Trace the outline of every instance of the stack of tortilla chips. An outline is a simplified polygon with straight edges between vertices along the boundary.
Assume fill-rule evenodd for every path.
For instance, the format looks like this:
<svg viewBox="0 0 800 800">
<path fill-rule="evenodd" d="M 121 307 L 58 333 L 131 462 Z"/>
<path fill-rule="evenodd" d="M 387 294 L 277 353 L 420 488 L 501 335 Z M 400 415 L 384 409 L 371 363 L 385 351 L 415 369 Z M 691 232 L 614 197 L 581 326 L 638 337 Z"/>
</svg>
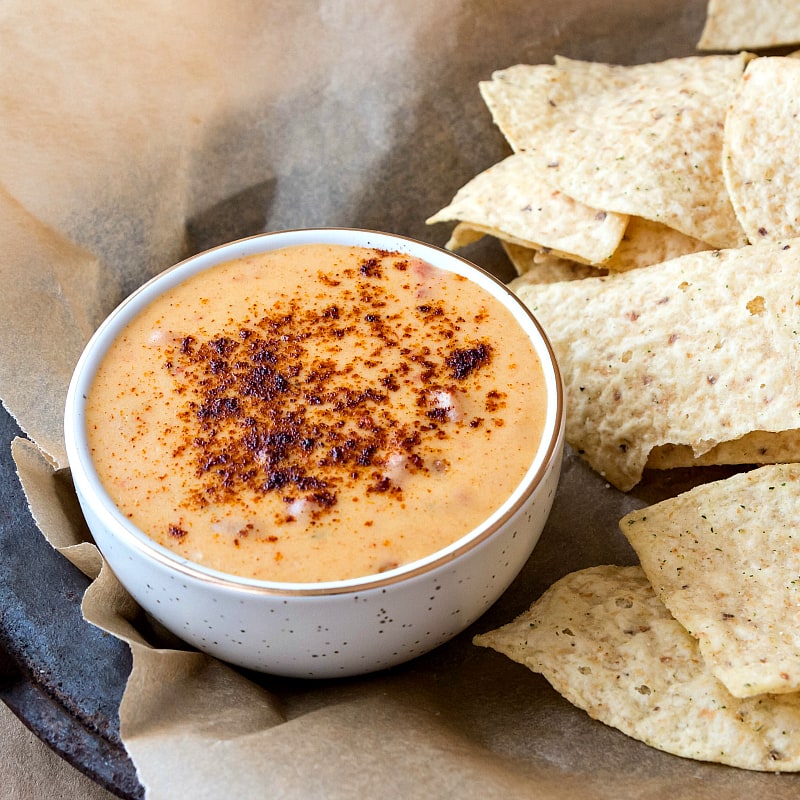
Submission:
<svg viewBox="0 0 800 800">
<path fill-rule="evenodd" d="M 627 492 L 640 480 L 645 467 L 665 468 L 698 464 L 748 464 L 800 460 L 800 401 L 796 387 L 800 360 L 800 240 L 800 104 L 800 58 L 741 55 L 698 56 L 630 67 L 557 59 L 554 65 L 520 65 L 498 72 L 480 87 L 495 120 L 515 152 L 468 183 L 429 222 L 458 221 L 448 246 L 456 248 L 487 233 L 500 238 L 521 275 L 510 285 L 541 321 L 560 359 L 567 397 L 567 441 L 615 486 Z"/>
<path fill-rule="evenodd" d="M 640 567 L 599 566 L 567 576 L 553 586 L 519 620 L 475 639 L 544 674 L 557 690 L 591 715 L 661 749 L 684 756 L 766 771 L 800 770 L 800 463 L 800 343 L 800 59 L 739 54 L 684 58 L 629 67 L 557 59 L 553 65 L 520 65 L 503 70 L 481 85 L 482 95 L 514 153 L 468 183 L 430 222 L 457 221 L 449 246 L 457 248 L 489 233 L 501 239 L 520 276 L 510 285 L 543 324 L 560 361 L 567 401 L 567 440 L 608 482 L 625 492 L 636 486 L 647 468 L 739 463 L 749 470 L 627 516 L 619 524 L 640 558 Z"/>
<path fill-rule="evenodd" d="M 474 638 L 477 645 L 493 648 L 544 676 L 569 701 L 601 721 L 655 747 L 680 756 L 762 771 L 800 771 L 800 464 L 764 466 L 691 491 L 622 518 L 620 526 L 639 556 L 641 567 L 597 566 L 567 575 L 548 589 L 526 613 L 507 625 Z"/>
</svg>

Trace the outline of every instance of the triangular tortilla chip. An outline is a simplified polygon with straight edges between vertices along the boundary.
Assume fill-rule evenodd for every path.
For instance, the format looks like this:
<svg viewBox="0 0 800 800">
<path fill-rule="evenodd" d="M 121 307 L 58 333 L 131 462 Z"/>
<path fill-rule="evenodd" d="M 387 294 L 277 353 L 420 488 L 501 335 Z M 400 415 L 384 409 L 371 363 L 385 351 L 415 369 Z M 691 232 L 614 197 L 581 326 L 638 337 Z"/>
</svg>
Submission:
<svg viewBox="0 0 800 800">
<path fill-rule="evenodd" d="M 800 42 L 800 4 L 795 0 L 708 0 L 706 19 L 697 47 L 701 50 L 737 51 L 743 49 L 755 49 L 768 48 Z"/>
<path fill-rule="evenodd" d="M 667 608 L 699 641 L 700 650 L 710 670 L 737 697 L 800 691 L 800 483 L 800 464 L 766 466 L 700 487 L 628 515 L 620 521 L 620 528 L 632 544 L 655 591 Z"/>
<path fill-rule="evenodd" d="M 565 193 L 591 207 L 637 216 L 662 223 L 715 247 L 736 247 L 746 242 L 727 195 L 721 170 L 722 132 L 725 114 L 749 56 L 750 55 L 690 57 L 628 67 L 558 58 L 556 65 L 518 65 L 494 73 L 492 80 L 480 83 L 481 92 L 497 124 L 515 151 L 535 156 L 549 181 Z"/>
<path fill-rule="evenodd" d="M 538 250 L 513 244 L 506 241 L 500 241 L 518 275 L 510 284 L 518 283 L 547 283 L 591 277 L 607 274 L 607 270 L 580 263 L 559 257 L 548 251 Z"/>
<path fill-rule="evenodd" d="M 693 639 L 657 598 L 640 567 L 599 566 L 571 574 L 554 584 L 526 613 L 502 628 L 476 637 L 475 644 L 494 649 L 545 677 L 561 695 L 592 717 L 654 747 L 681 756 L 762 771 L 800 771 L 800 694 L 738 699 L 729 694 L 706 667 Z"/>
<path fill-rule="evenodd" d="M 468 227 L 520 245 L 537 248 L 547 248 L 560 255 L 587 263 L 601 263 L 612 255 L 621 240 L 628 220 L 627 216 L 610 213 L 586 206 L 566 196 L 543 177 L 535 160 L 522 155 L 512 155 L 477 176 L 459 190 L 451 203 L 427 220 L 428 224 L 454 220 L 465 223 Z"/>
<path fill-rule="evenodd" d="M 454 251 L 467 246 L 476 242 L 483 238 L 486 234 L 482 231 L 472 228 L 465 223 L 459 223 L 452 230 L 450 237 L 445 246 L 446 248 Z"/>
<path fill-rule="evenodd" d="M 592 269 L 554 255 L 546 250 L 537 250 L 503 242 L 503 246 L 520 276 L 532 269 L 541 270 L 543 279 L 538 282 L 554 282 L 560 271 L 565 281 L 579 277 L 597 276 L 605 273 L 597 270 L 625 271 L 662 262 L 685 254 L 713 249 L 708 245 L 665 226 L 639 217 L 630 217 L 624 234 L 614 254 L 599 268 Z M 461 231 L 462 225 L 458 225 L 454 230 L 448 248 L 453 241 L 470 243 L 465 232 Z M 545 272 L 551 272 L 553 277 L 544 278 Z"/>
<path fill-rule="evenodd" d="M 796 391 L 789 390 L 800 383 L 800 239 L 784 244 L 765 244 L 732 250 L 699 252 L 650 267 L 581 281 L 519 286 L 517 293 L 544 326 L 559 360 L 567 395 L 566 440 L 615 486 L 627 491 L 639 481 L 651 450 L 664 444 L 687 445 L 699 456 L 722 442 L 734 441 L 754 431 L 777 432 L 800 430 L 800 402 Z"/>
<path fill-rule="evenodd" d="M 736 215 L 750 241 L 779 241 L 800 235 L 800 119 L 800 59 L 775 57 L 757 59 L 748 65 L 726 118 L 724 135 L 723 168 L 726 184 Z"/>
<path fill-rule="evenodd" d="M 665 225 L 631 215 L 628 225 L 618 248 L 604 266 L 611 271 L 625 271 L 655 264 L 691 253 L 714 249 L 711 245 L 693 238 Z"/>
<path fill-rule="evenodd" d="M 764 464 L 793 461 L 800 453 L 800 429 L 787 431 L 775 432 L 755 431 L 733 441 L 721 443 L 699 456 L 695 456 L 691 448 L 687 446 L 663 445 L 653 449 L 648 456 L 647 468 L 658 469 L 668 469 L 686 467 L 718 465 Z"/>
</svg>

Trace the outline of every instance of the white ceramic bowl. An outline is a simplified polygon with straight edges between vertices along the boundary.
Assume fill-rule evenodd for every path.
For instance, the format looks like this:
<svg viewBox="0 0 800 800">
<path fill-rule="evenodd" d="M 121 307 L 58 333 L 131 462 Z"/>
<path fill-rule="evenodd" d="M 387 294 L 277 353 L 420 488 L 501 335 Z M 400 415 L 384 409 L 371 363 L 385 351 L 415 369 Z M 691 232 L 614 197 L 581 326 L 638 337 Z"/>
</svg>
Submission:
<svg viewBox="0 0 800 800">
<path fill-rule="evenodd" d="M 528 560 L 549 515 L 560 472 L 565 418 L 563 387 L 554 354 L 540 326 L 520 301 L 497 279 L 452 253 L 400 236 L 353 229 L 309 229 L 263 234 L 214 248 L 170 268 L 138 289 L 105 320 L 88 344 L 76 368 L 68 393 L 65 417 L 66 446 L 77 495 L 96 544 L 123 585 L 146 611 L 186 642 L 221 659 L 254 670 L 294 677 L 335 677 L 364 673 L 395 665 L 425 653 L 464 630 L 498 599 Z M 236 577 L 190 562 L 154 542 L 120 513 L 104 489 L 92 463 L 86 437 L 85 398 L 103 355 L 124 326 L 158 295 L 202 270 L 232 259 L 302 243 L 338 243 L 398 251 L 470 277 L 509 308 L 534 345 L 544 369 L 548 404 L 542 442 L 522 482 L 486 522 L 443 550 L 389 572 L 358 579 L 304 584 L 276 583 Z"/>
</svg>

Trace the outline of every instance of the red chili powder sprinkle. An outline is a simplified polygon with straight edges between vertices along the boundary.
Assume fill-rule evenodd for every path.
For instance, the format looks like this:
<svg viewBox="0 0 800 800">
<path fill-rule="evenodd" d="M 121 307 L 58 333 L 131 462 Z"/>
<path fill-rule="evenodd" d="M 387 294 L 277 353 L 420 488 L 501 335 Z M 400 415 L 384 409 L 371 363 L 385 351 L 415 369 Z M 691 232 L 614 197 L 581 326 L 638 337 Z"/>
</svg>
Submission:
<svg viewBox="0 0 800 800">
<path fill-rule="evenodd" d="M 305 497 L 318 515 L 335 506 L 342 486 L 362 483 L 365 491 L 403 495 L 380 471 L 391 454 L 404 454 L 410 472 L 427 472 L 422 454 L 426 446 L 447 435 L 448 426 L 474 427 L 474 423 L 448 421 L 445 414 L 431 412 L 427 398 L 436 389 L 463 383 L 492 360 L 492 346 L 483 341 L 456 348 L 460 319 L 440 303 L 409 304 L 408 321 L 425 334 L 416 345 L 403 327 L 384 313 L 388 293 L 381 258 L 372 256 L 359 262 L 355 291 L 320 310 L 302 307 L 294 298 L 277 307 L 260 309 L 250 319 L 231 321 L 231 331 L 206 339 L 188 336 L 166 351 L 163 364 L 173 378 L 173 392 L 182 405 L 178 415 L 181 443 L 173 454 L 192 463 L 200 485 L 187 500 L 197 507 L 234 501 L 242 489 L 260 495 L 278 491 L 287 502 Z M 401 365 L 372 388 L 352 389 L 350 376 L 358 367 L 357 363 L 338 364 L 323 354 L 332 340 L 341 340 L 343 350 L 369 355 L 377 361 L 389 350 L 402 356 Z M 401 413 L 392 406 L 391 394 L 409 385 L 417 396 L 416 406 Z M 323 286 L 334 287 L 341 281 L 321 271 L 316 277 Z M 171 536 L 181 538 L 187 533 L 175 524 L 168 529 Z M 406 259 L 398 259 L 396 269 L 408 269 Z M 376 250 L 380 257 L 399 257 Z"/>
</svg>

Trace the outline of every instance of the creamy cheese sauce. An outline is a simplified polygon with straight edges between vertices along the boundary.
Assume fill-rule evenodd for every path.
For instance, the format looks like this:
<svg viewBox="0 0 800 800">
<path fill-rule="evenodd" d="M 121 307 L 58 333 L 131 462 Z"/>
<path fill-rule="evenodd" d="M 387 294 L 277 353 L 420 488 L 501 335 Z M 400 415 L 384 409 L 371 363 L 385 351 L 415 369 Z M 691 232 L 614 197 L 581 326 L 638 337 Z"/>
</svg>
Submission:
<svg viewBox="0 0 800 800">
<path fill-rule="evenodd" d="M 404 254 L 337 245 L 306 245 L 240 259 L 208 269 L 161 296 L 132 321 L 110 348 L 96 375 L 86 407 L 89 441 L 97 471 L 117 506 L 153 540 L 195 562 L 235 575 L 281 582 L 315 582 L 378 574 L 434 553 L 472 530 L 496 510 L 519 484 L 532 461 L 542 434 L 546 401 L 543 371 L 532 345 L 508 310 L 474 282 Z"/>
</svg>

